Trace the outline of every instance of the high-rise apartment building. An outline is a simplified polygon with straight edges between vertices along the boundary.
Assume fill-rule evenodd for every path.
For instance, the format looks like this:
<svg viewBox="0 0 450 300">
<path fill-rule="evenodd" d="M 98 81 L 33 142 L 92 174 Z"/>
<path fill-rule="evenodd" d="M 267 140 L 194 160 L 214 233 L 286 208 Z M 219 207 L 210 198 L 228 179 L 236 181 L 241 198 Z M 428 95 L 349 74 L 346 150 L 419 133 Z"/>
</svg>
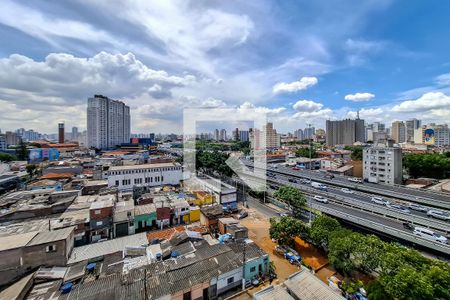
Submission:
<svg viewBox="0 0 450 300">
<path fill-rule="evenodd" d="M 7 149 L 6 136 L 5 134 L 1 134 L 0 132 L 0 150 L 5 150 Z"/>
<path fill-rule="evenodd" d="M 94 97 L 88 98 L 87 119 L 87 139 L 88 147 L 94 147 L 100 149 L 111 149 L 123 143 L 128 143 L 130 140 L 130 111 L 129 107 L 120 101 L 110 99 L 107 97 L 100 95 L 95 95 Z"/>
<path fill-rule="evenodd" d="M 400 121 L 396 121 L 392 123 L 391 136 L 395 143 L 402 143 L 406 142 L 406 127 L 404 122 Z"/>
<path fill-rule="evenodd" d="M 7 146 L 12 145 L 17 145 L 21 143 L 21 136 L 15 132 L 7 131 L 5 133 L 6 144 Z"/>
<path fill-rule="evenodd" d="M 414 142 L 414 131 L 420 128 L 421 126 L 421 120 L 419 120 L 414 118 L 409 120 L 408 119 L 405 123 L 406 129 L 406 142 Z"/>
<path fill-rule="evenodd" d="M 389 141 L 384 144 L 379 143 L 371 147 L 363 149 L 363 178 L 371 182 L 388 184 L 393 185 L 402 183 L 402 155 L 401 148 L 397 147 L 393 147 L 393 141 Z"/>
<path fill-rule="evenodd" d="M 313 139 L 315 134 L 315 127 L 308 127 L 303 130 L 303 139 Z"/>
<path fill-rule="evenodd" d="M 247 131 L 244 130 L 240 130 L 239 133 L 239 140 L 242 142 L 248 142 L 249 140 L 249 133 L 248 129 Z"/>
<path fill-rule="evenodd" d="M 71 139 L 74 141 L 76 141 L 77 140 L 79 135 L 78 132 L 78 128 L 76 127 L 72 127 Z"/>
<path fill-rule="evenodd" d="M 228 140 L 227 139 L 227 133 L 225 129 L 221 129 L 220 132 L 219 136 L 219 140 L 224 141 Z"/>
<path fill-rule="evenodd" d="M 214 139 L 215 141 L 219 141 L 220 137 L 220 134 L 219 129 L 215 129 L 214 132 Z"/>
<path fill-rule="evenodd" d="M 331 147 L 337 145 L 352 145 L 356 142 L 365 142 L 365 133 L 364 120 L 360 119 L 354 119 L 356 120 L 348 119 L 335 121 L 327 120 L 326 123 L 326 141 L 327 145 Z"/>
<path fill-rule="evenodd" d="M 415 130 L 414 139 L 414 143 L 418 144 L 422 144 L 433 145 L 438 147 L 450 145 L 450 131 L 448 125 L 446 124 L 437 125 L 433 123 L 426 125 L 421 127 Z"/>
<path fill-rule="evenodd" d="M 294 135 L 297 140 L 303 140 L 304 138 L 304 134 L 302 129 L 299 129 L 294 131 Z"/>
<path fill-rule="evenodd" d="M 235 141 L 239 141 L 240 139 L 239 130 L 240 129 L 236 128 L 235 129 L 233 132 L 233 140 Z"/>
<path fill-rule="evenodd" d="M 252 149 L 261 149 L 265 146 L 267 150 L 268 149 L 275 149 L 280 147 L 281 143 L 281 137 L 273 127 L 273 123 L 268 123 L 264 125 L 262 130 L 257 129 L 253 129 L 250 138 Z"/>
<path fill-rule="evenodd" d="M 59 123 L 58 126 L 58 141 L 61 145 L 62 144 L 65 142 L 65 130 L 64 123 Z"/>
</svg>

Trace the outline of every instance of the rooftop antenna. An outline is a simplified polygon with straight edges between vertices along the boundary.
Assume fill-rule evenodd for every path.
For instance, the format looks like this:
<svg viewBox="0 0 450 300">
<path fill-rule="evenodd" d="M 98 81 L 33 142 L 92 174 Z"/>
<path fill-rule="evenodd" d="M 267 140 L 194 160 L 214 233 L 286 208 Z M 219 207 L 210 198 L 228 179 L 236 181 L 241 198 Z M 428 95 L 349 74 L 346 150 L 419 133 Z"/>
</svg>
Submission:
<svg viewBox="0 0 450 300">
<path fill-rule="evenodd" d="M 360 119 L 359 114 L 359 108 L 357 111 L 357 119 Z"/>
</svg>

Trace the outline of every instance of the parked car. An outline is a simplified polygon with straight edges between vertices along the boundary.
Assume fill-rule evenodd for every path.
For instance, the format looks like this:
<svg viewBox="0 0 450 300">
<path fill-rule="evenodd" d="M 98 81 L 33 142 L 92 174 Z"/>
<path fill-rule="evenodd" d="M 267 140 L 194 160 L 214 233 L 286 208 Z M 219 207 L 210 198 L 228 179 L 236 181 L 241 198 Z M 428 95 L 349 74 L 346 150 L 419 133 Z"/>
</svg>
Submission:
<svg viewBox="0 0 450 300">
<path fill-rule="evenodd" d="M 301 264 L 301 260 L 302 260 L 300 256 L 293 253 L 289 251 L 284 254 L 284 257 L 292 264 Z"/>
<path fill-rule="evenodd" d="M 429 209 L 425 207 L 414 203 L 410 203 L 409 206 L 410 209 L 423 212 L 427 212 L 428 210 Z"/>
<path fill-rule="evenodd" d="M 285 256 L 283 255 L 287 252 L 286 248 L 280 245 L 277 245 L 274 250 L 276 254 L 278 254 L 282 256 Z"/>
<path fill-rule="evenodd" d="M 412 232 L 415 228 L 415 226 L 410 222 L 404 222 L 403 225 L 404 228 L 410 230 L 412 230 Z"/>
<path fill-rule="evenodd" d="M 372 196 L 371 199 L 371 201 L 377 204 L 382 205 L 388 205 L 390 204 L 389 201 L 383 199 L 382 197 L 378 196 Z"/>
<path fill-rule="evenodd" d="M 243 211 L 239 214 L 238 219 L 242 219 L 247 217 L 248 216 L 248 212 L 244 211 Z"/>
<path fill-rule="evenodd" d="M 431 240 L 432 241 L 436 241 L 442 243 L 447 243 L 447 239 L 446 237 L 436 233 L 433 231 L 429 229 L 420 227 L 416 227 L 414 230 L 414 234 L 420 236 L 425 239 Z"/>
<path fill-rule="evenodd" d="M 351 190 L 347 188 L 342 188 L 341 191 L 348 194 L 352 194 L 355 193 Z"/>
<path fill-rule="evenodd" d="M 315 200 L 322 203 L 328 203 L 328 201 L 325 197 L 318 195 L 316 195 L 312 198 Z"/>
<path fill-rule="evenodd" d="M 284 213 L 279 213 L 280 218 L 281 217 L 285 217 L 289 216 L 289 213 L 286 213 L 282 212 Z"/>
<path fill-rule="evenodd" d="M 436 218 L 442 220 L 446 221 L 450 221 L 450 214 L 447 213 L 442 211 L 436 210 L 430 210 L 427 212 L 427 216 Z"/>
</svg>

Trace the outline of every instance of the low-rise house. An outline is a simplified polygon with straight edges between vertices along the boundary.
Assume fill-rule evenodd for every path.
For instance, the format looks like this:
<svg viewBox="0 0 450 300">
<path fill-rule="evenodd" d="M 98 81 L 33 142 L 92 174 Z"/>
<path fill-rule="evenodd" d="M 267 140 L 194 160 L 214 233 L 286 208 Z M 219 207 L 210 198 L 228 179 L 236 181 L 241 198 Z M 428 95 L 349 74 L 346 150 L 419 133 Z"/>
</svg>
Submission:
<svg viewBox="0 0 450 300">
<path fill-rule="evenodd" d="M 167 226 L 171 225 L 172 215 L 172 211 L 169 199 L 165 196 L 158 196 L 153 199 L 156 208 L 157 222 L 157 226 L 161 229 L 166 226 Z"/>
<path fill-rule="evenodd" d="M 128 201 L 121 201 L 116 203 L 115 206 L 113 218 L 113 226 L 114 238 L 134 234 L 135 232 L 135 224 L 134 203 L 133 199 Z"/>
<path fill-rule="evenodd" d="M 184 215 L 183 218 L 184 219 L 184 223 L 191 223 L 200 221 L 200 207 L 196 206 L 191 206 L 189 212 L 189 217 L 188 215 Z"/>
<path fill-rule="evenodd" d="M 219 218 L 220 218 L 224 217 L 224 213 L 223 208 L 221 205 L 213 205 L 211 206 L 205 206 L 201 207 L 200 212 L 200 224 L 206 226 L 211 229 L 217 229 L 218 223 Z"/>
<path fill-rule="evenodd" d="M 239 242 L 234 242 L 227 244 L 236 254 L 241 261 L 243 261 L 244 246 L 245 248 L 245 279 L 250 280 L 256 277 L 269 274 L 270 268 L 270 263 L 268 254 L 266 253 L 251 240 L 247 239 Z"/>
<path fill-rule="evenodd" d="M 172 224 L 176 225 L 184 223 L 184 216 L 189 216 L 190 208 L 190 207 L 187 201 L 183 199 L 176 199 L 172 201 L 171 201 L 170 205 L 171 205 L 173 215 Z"/>
<path fill-rule="evenodd" d="M 329 300 L 341 300 L 346 299 L 337 293 L 330 287 L 324 283 L 307 269 L 304 269 L 300 271 L 289 276 L 284 283 L 290 295 L 292 295 L 295 299 L 302 300 L 324 299 Z"/>
<path fill-rule="evenodd" d="M 62 191 L 63 187 L 63 185 L 61 182 L 54 180 L 42 179 L 44 180 L 39 180 L 35 182 L 31 183 L 27 185 L 27 189 L 32 190 L 44 189 L 48 189 L 56 191 Z"/>
<path fill-rule="evenodd" d="M 98 201 L 91 203 L 90 208 L 90 220 L 91 238 L 91 242 L 96 242 L 100 240 L 110 238 L 111 230 L 113 219 L 113 211 L 114 203 L 110 198 L 109 200 Z"/>
<path fill-rule="evenodd" d="M 225 234 L 227 231 L 227 226 L 237 224 L 239 224 L 239 220 L 229 217 L 227 218 L 222 218 L 218 219 L 218 226 L 220 234 Z"/>
<path fill-rule="evenodd" d="M 137 204 L 134 208 L 134 214 L 135 222 L 134 220 L 135 227 L 135 231 L 137 232 L 141 232 L 149 230 L 157 227 L 157 217 L 155 204 L 151 203 L 148 204 L 138 205 Z"/>
<path fill-rule="evenodd" d="M 285 288 L 280 285 L 271 285 L 253 294 L 253 300 L 295 300 L 286 290 Z"/>
<path fill-rule="evenodd" d="M 90 210 L 87 208 L 83 209 L 77 210 L 68 210 L 62 214 L 59 218 L 51 222 L 51 229 L 56 230 L 69 227 L 74 227 L 74 245 L 75 247 L 84 245 L 90 242 Z"/>
</svg>

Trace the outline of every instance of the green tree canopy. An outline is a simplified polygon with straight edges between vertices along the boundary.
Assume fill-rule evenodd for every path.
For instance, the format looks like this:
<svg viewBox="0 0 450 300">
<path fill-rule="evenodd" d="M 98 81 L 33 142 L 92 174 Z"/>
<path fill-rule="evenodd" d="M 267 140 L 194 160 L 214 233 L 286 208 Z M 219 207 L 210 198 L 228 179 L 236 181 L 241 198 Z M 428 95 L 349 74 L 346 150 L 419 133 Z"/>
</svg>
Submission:
<svg viewBox="0 0 450 300">
<path fill-rule="evenodd" d="M 361 146 L 345 146 L 344 149 L 352 151 L 350 156 L 352 160 L 362 160 L 363 158 L 363 147 Z"/>
<path fill-rule="evenodd" d="M 403 165 L 409 173 L 409 175 L 415 178 L 419 177 L 423 177 L 434 178 L 439 179 L 450 178 L 450 157 L 447 156 L 447 154 L 429 153 L 425 153 L 421 154 L 406 154 L 403 158 Z"/>
<path fill-rule="evenodd" d="M 290 186 L 281 186 L 274 194 L 274 196 L 279 200 L 286 203 L 289 207 L 292 212 L 292 208 L 296 208 L 297 209 L 303 207 L 306 203 L 306 199 L 301 191 L 294 187 Z"/>
<path fill-rule="evenodd" d="M 307 238 L 309 233 L 309 229 L 306 224 L 299 220 L 292 217 L 284 217 L 280 218 L 270 218 L 270 227 L 269 231 L 270 237 L 277 240 L 279 244 L 293 246 L 293 240 L 297 235 L 305 239 Z"/>
<path fill-rule="evenodd" d="M 310 156 L 310 152 L 309 148 L 301 148 L 297 150 L 296 151 L 295 153 L 296 157 L 304 157 L 309 158 Z M 316 151 L 313 147 L 311 150 L 311 158 L 318 158 L 316 157 L 318 156 Z"/>
<path fill-rule="evenodd" d="M 4 153 L 0 152 L 0 162 L 8 162 L 12 161 L 17 160 L 17 157 L 15 155 L 7 154 L 9 153 Z"/>
<path fill-rule="evenodd" d="M 335 219 L 331 217 L 324 215 L 320 215 L 315 218 L 311 224 L 310 237 L 312 243 L 326 249 L 328 248 L 329 240 L 331 233 L 336 230 L 340 228 L 339 222 Z"/>
</svg>

